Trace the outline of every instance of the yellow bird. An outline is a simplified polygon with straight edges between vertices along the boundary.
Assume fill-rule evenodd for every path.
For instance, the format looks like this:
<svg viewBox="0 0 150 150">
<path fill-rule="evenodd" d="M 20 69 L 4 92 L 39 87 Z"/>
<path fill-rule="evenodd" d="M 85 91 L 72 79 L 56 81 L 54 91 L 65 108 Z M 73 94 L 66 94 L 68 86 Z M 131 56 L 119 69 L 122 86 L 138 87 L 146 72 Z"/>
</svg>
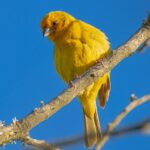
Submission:
<svg viewBox="0 0 150 150">
<path fill-rule="evenodd" d="M 75 18 L 69 14 L 65 12 L 59 11 L 49 12 L 41 21 L 41 26 L 43 33 L 43 35 L 48 37 L 54 44 L 54 61 L 56 69 L 58 73 L 65 82 L 68 83 L 73 79 L 82 74 L 92 66 L 99 60 L 105 57 L 110 53 L 110 47 L 107 38 L 103 32 L 92 26 L 82 21 Z M 78 96 L 82 106 L 84 115 L 85 135 L 85 143 L 88 148 L 94 145 L 101 137 L 101 132 L 98 115 L 96 105 L 96 98 L 98 94 L 100 106 L 104 107 L 109 95 L 110 87 L 110 73 L 106 73 L 103 77 L 99 78 L 96 82 L 85 88 Z"/>
</svg>

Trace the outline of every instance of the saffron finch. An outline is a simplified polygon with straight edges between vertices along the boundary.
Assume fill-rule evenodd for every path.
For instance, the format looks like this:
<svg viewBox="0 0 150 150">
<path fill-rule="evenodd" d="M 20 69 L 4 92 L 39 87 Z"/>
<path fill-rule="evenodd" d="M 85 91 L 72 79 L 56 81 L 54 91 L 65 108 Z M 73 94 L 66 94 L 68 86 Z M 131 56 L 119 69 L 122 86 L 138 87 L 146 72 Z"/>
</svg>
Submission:
<svg viewBox="0 0 150 150">
<path fill-rule="evenodd" d="M 103 59 L 107 55 L 110 53 L 110 47 L 107 38 L 103 32 L 96 28 L 82 21 L 75 18 L 69 14 L 65 12 L 59 11 L 49 12 L 46 16 L 44 16 L 41 22 L 41 26 L 43 33 L 43 35 L 48 37 L 52 41 L 54 45 L 54 61 L 56 69 L 61 78 L 67 83 L 68 83 L 77 76 L 81 75 L 83 73 L 87 70 L 97 62 L 97 60 Z M 97 111 L 96 102 L 96 98 L 98 94 L 99 103 L 101 107 L 104 107 L 108 98 L 110 89 L 110 74 L 108 71 L 104 76 L 99 78 L 98 80 L 87 87 L 77 96 L 80 101 L 83 109 L 84 118 L 85 134 L 85 143 L 87 147 L 93 146 L 101 137 L 101 130 Z"/>
</svg>

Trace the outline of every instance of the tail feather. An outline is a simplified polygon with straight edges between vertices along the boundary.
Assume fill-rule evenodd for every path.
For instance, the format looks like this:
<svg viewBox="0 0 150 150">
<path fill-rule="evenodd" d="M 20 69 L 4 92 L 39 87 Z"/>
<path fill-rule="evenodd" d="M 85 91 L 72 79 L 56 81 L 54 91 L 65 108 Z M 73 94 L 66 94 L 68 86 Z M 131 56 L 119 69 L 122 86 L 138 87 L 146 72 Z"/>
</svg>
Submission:
<svg viewBox="0 0 150 150">
<path fill-rule="evenodd" d="M 96 109 L 94 116 L 94 118 L 90 118 L 84 114 L 84 118 L 85 132 L 85 141 L 86 147 L 91 147 L 95 144 L 96 144 L 99 139 L 101 138 L 101 131 L 98 115 L 97 111 Z"/>
<path fill-rule="evenodd" d="M 98 140 L 102 138 L 102 133 L 100 123 L 98 113 L 96 108 L 96 111 L 94 115 L 94 119 L 97 131 L 97 134 Z"/>
</svg>

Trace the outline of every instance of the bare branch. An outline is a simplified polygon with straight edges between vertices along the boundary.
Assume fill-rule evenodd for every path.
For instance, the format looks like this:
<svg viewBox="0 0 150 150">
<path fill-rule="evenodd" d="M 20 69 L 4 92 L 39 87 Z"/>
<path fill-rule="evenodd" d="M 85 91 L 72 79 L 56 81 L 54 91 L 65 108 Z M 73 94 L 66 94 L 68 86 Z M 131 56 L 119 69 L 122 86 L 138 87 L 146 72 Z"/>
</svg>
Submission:
<svg viewBox="0 0 150 150">
<path fill-rule="evenodd" d="M 69 103 L 70 103 L 73 98 L 86 87 L 97 80 L 98 78 L 102 76 L 107 72 L 114 68 L 121 61 L 129 56 L 136 51 L 137 48 L 144 42 L 148 39 L 150 38 L 150 17 L 148 17 L 141 28 L 125 43 L 114 51 L 112 53 L 110 56 L 103 60 L 103 65 L 100 63 L 90 68 L 87 72 L 82 75 L 80 79 L 73 81 L 74 82 L 74 86 L 70 88 L 69 88 L 63 92 L 58 96 L 45 105 L 43 105 L 39 108 L 33 109 L 35 110 L 22 119 L 18 121 L 12 123 L 11 125 L 7 126 L 3 126 L 0 130 L 1 135 L 0 136 L 0 145 L 3 145 L 12 141 L 17 140 L 24 139 L 28 136 L 28 132 L 34 127 L 38 124 L 47 119 L 56 112 Z"/>
<path fill-rule="evenodd" d="M 53 145 L 51 145 L 47 143 L 43 140 L 39 140 L 33 139 L 32 138 L 28 136 L 26 139 L 22 140 L 23 143 L 26 144 L 30 145 L 36 148 L 36 149 L 39 148 L 37 149 L 48 150 L 59 150 L 61 149 L 57 148 Z"/>
<path fill-rule="evenodd" d="M 107 129 L 105 134 L 104 134 L 102 138 L 97 144 L 95 148 L 95 150 L 100 150 L 108 140 L 111 133 L 118 124 L 127 116 L 129 112 L 130 112 L 137 107 L 146 102 L 150 101 L 150 94 L 148 95 L 147 95 L 137 100 L 132 102 L 118 115 L 112 123 L 110 123 Z"/>
</svg>

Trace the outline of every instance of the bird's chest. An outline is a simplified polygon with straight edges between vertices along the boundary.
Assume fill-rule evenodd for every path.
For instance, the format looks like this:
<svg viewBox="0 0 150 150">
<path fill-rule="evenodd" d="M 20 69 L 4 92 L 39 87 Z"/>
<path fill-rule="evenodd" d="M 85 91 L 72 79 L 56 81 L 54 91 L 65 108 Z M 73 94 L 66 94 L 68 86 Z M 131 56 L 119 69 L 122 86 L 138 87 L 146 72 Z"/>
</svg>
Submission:
<svg viewBox="0 0 150 150">
<path fill-rule="evenodd" d="M 87 45 L 80 42 L 81 41 L 75 40 L 77 41 L 73 41 L 68 44 L 60 45 L 55 45 L 54 56 L 54 58 L 56 69 L 59 74 L 65 82 L 68 82 L 77 76 L 81 74 L 87 70 L 94 62 L 92 56 L 93 58 L 91 50 Z"/>
</svg>

